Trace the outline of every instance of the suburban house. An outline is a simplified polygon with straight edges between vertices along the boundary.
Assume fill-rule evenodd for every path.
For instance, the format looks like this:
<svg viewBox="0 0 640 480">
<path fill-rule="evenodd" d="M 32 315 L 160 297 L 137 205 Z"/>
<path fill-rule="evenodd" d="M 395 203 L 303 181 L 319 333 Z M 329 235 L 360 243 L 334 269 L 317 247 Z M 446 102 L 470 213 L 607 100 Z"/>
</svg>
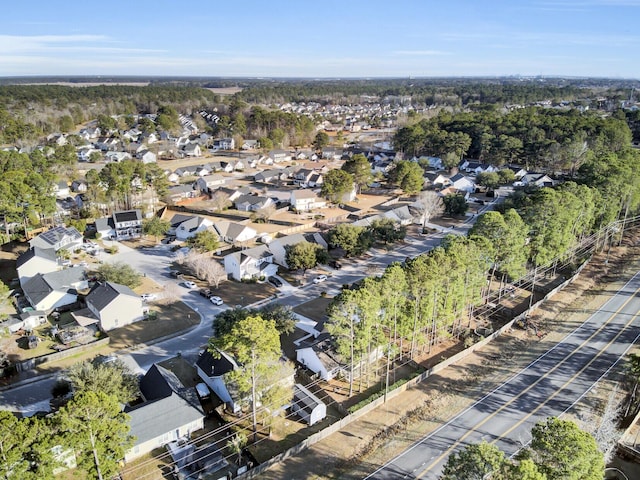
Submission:
<svg viewBox="0 0 640 480">
<path fill-rule="evenodd" d="M 220 221 L 213 224 L 213 227 L 221 240 L 232 245 L 243 243 L 253 239 L 257 236 L 257 232 L 255 229 L 239 223 L 227 221 Z"/>
<path fill-rule="evenodd" d="M 433 174 L 432 178 L 430 178 L 429 174 L 425 174 L 425 177 L 428 178 L 434 187 L 441 188 L 446 187 L 451 185 L 451 181 L 450 178 L 444 175 L 440 174 Z"/>
<path fill-rule="evenodd" d="M 104 217 L 97 219 L 95 223 L 96 227 L 96 232 L 100 234 L 101 238 L 119 240 L 117 241 L 139 238 L 142 236 L 142 215 L 140 210 L 123 211 L 114 212 L 111 217 Z"/>
<path fill-rule="evenodd" d="M 465 161 L 465 165 L 464 169 L 466 172 L 475 174 L 497 172 L 498 168 L 492 165 L 488 164 L 484 164 L 480 162 L 474 161 Z"/>
<path fill-rule="evenodd" d="M 216 190 L 216 194 L 221 193 L 227 196 L 227 198 L 230 204 L 242 195 L 246 195 L 251 194 L 252 190 L 248 187 L 241 187 L 236 189 L 221 187 Z"/>
<path fill-rule="evenodd" d="M 196 363 L 196 370 L 198 375 L 211 391 L 215 393 L 229 411 L 236 413 L 240 413 L 240 406 L 237 402 L 237 397 L 234 401 L 234 396 L 235 390 L 231 382 L 225 381 L 225 375 L 239 368 L 238 365 L 233 358 L 223 351 L 218 350 L 216 357 L 206 349 L 200 355 Z"/>
<path fill-rule="evenodd" d="M 523 178 L 528 173 L 525 169 L 516 165 L 511 165 L 506 167 L 515 173 L 514 174 L 515 178 L 519 180 Z"/>
<path fill-rule="evenodd" d="M 119 163 L 125 160 L 132 159 L 132 157 L 129 153 L 121 151 L 110 151 L 105 154 L 105 158 L 106 162 Z"/>
<path fill-rule="evenodd" d="M 305 241 L 316 244 L 325 249 L 329 248 L 326 242 L 320 233 L 307 233 L 305 234 L 299 233 L 294 234 L 272 240 L 269 244 L 269 248 L 273 255 L 273 261 L 277 264 L 282 266 L 288 268 L 286 261 L 286 246 L 293 245 Z"/>
<path fill-rule="evenodd" d="M 237 210 L 242 211 L 257 211 L 263 208 L 266 208 L 271 206 L 275 206 L 275 202 L 271 198 L 254 195 L 243 195 L 234 201 L 234 205 Z"/>
<path fill-rule="evenodd" d="M 198 216 L 179 216 L 182 217 L 188 217 L 176 224 L 177 220 L 175 220 L 178 215 L 175 215 L 171 221 L 171 229 L 174 233 L 177 239 L 183 241 L 196 235 L 212 226 L 212 222 L 205 218 Z"/>
<path fill-rule="evenodd" d="M 202 155 L 201 149 L 199 145 L 194 143 L 190 143 L 186 145 L 180 150 L 180 154 L 184 157 L 198 157 Z"/>
<path fill-rule="evenodd" d="M 138 152 L 137 151 L 136 157 L 146 164 L 149 163 L 156 163 L 157 159 L 157 155 L 149 150 L 145 149 L 142 150 Z"/>
<path fill-rule="evenodd" d="M 33 277 L 37 274 L 44 274 L 57 271 L 61 268 L 57 261 L 57 257 L 53 248 L 46 249 L 42 249 L 38 247 L 33 247 L 20 255 L 16 262 L 16 267 L 21 287 L 23 286 Z"/>
<path fill-rule="evenodd" d="M 443 197 L 445 197 L 449 195 L 461 195 L 466 199 L 464 200 L 468 200 L 471 192 L 464 190 L 460 190 L 452 186 L 450 186 L 443 189 L 438 192 L 438 196 Z"/>
<path fill-rule="evenodd" d="M 228 254 L 224 258 L 224 262 L 225 272 L 237 281 L 247 278 L 258 278 L 262 276 L 267 277 L 277 274 L 278 265 L 273 264 L 274 256 L 266 245 L 262 245 L 256 247 Z"/>
<path fill-rule="evenodd" d="M 77 229 L 73 227 L 65 227 L 61 225 L 52 228 L 47 231 L 42 233 L 29 241 L 30 247 L 36 247 L 42 249 L 53 249 L 57 251 L 61 249 L 65 249 L 70 251 L 82 245 L 83 241 L 83 237 Z"/>
<path fill-rule="evenodd" d="M 314 191 L 306 189 L 300 190 L 292 190 L 290 196 L 290 205 L 298 211 L 307 211 L 320 208 L 323 208 L 327 206 L 327 201 L 316 196 Z"/>
<path fill-rule="evenodd" d="M 39 273 L 35 275 L 23 285 L 23 290 L 25 297 L 34 309 L 40 311 L 50 312 L 57 308 L 73 304 L 78 300 L 78 290 L 83 290 L 88 288 L 88 284 L 85 273 L 85 269 L 80 267 L 76 267 L 43 274 Z"/>
<path fill-rule="evenodd" d="M 292 158 L 290 153 L 284 150 L 280 149 L 276 149 L 269 152 L 268 155 L 273 161 L 274 163 L 278 163 L 286 161 L 290 161 Z"/>
<path fill-rule="evenodd" d="M 235 148 L 235 142 L 233 138 L 222 138 L 220 139 L 216 139 L 213 143 L 213 147 L 220 150 L 231 150 Z"/>
<path fill-rule="evenodd" d="M 315 395 L 308 389 L 301 384 L 297 383 L 294 386 L 294 397 L 291 406 L 292 411 L 300 416 L 304 422 L 311 426 L 318 422 L 323 420 L 326 416 L 326 405 Z"/>
<path fill-rule="evenodd" d="M 94 146 L 98 149 L 102 151 L 112 151 L 116 149 L 119 143 L 118 139 L 111 137 L 99 137 L 95 143 Z"/>
<path fill-rule="evenodd" d="M 58 182 L 53 184 L 53 191 L 56 197 L 59 198 L 64 198 L 68 197 L 70 193 L 70 189 L 68 183 L 65 181 L 60 181 Z"/>
<path fill-rule="evenodd" d="M 143 319 L 144 315 L 143 303 L 141 297 L 126 286 L 110 282 L 105 282 L 96 285 L 86 297 L 86 301 L 87 307 L 94 316 L 98 319 L 101 330 L 106 331 L 127 325 Z"/>
<path fill-rule="evenodd" d="M 194 176 L 198 170 L 198 166 L 185 166 L 179 168 L 175 170 L 175 173 L 182 177 Z"/>
<path fill-rule="evenodd" d="M 198 189 L 205 193 L 209 193 L 214 190 L 226 184 L 226 180 L 224 176 L 218 175 L 207 175 L 202 177 L 201 177 L 196 181 L 196 185 Z"/>
<path fill-rule="evenodd" d="M 443 164 L 441 158 L 437 157 L 427 156 L 418 157 L 420 158 L 415 157 L 410 160 L 422 164 L 427 163 L 428 167 L 434 169 L 439 170 L 443 169 Z"/>
<path fill-rule="evenodd" d="M 474 192 L 476 187 L 474 181 L 467 177 L 462 174 L 458 173 L 450 178 L 451 185 L 450 186 L 458 190 L 461 190 L 470 193 Z"/>
<path fill-rule="evenodd" d="M 242 150 L 254 150 L 258 148 L 259 148 L 259 144 L 258 140 L 250 139 L 248 139 L 243 141 L 243 145 L 241 147 Z"/>
<path fill-rule="evenodd" d="M 390 219 L 396 223 L 405 226 L 409 225 L 413 222 L 414 216 L 409 212 L 409 207 L 405 205 L 382 213 L 365 217 L 353 222 L 352 226 L 364 227 L 372 225 L 375 221 L 383 219 Z"/>
<path fill-rule="evenodd" d="M 542 187 L 550 187 L 556 184 L 554 180 L 546 174 L 538 173 L 528 173 L 521 178 L 520 182 L 514 183 L 514 186 L 531 185 Z"/>
<path fill-rule="evenodd" d="M 133 448 L 125 454 L 125 461 L 130 461 L 166 444 L 181 438 L 189 439 L 192 433 L 203 428 L 205 415 L 200 405 L 194 388 L 186 388 L 180 381 L 174 373 L 154 363 L 140 381 L 140 389 L 144 403 L 124 409 L 130 418 L 130 432 L 135 439 Z"/>
<path fill-rule="evenodd" d="M 333 160 L 339 160 L 342 156 L 342 149 L 340 149 L 333 147 L 326 147 L 322 149 L 321 157 L 324 159 Z"/>
<path fill-rule="evenodd" d="M 323 177 L 322 173 L 316 170 L 312 169 L 299 169 L 294 175 L 294 182 L 304 188 L 314 188 L 322 185 L 323 181 Z"/>
<path fill-rule="evenodd" d="M 113 218 L 115 229 L 115 236 L 117 240 L 123 240 L 127 239 L 140 238 L 142 234 L 142 217 L 141 210 L 134 210 L 114 212 L 113 214 Z"/>
<path fill-rule="evenodd" d="M 182 184 L 170 187 L 169 186 L 166 198 L 169 203 L 175 204 L 186 199 L 190 199 L 199 197 L 202 191 L 194 189 L 192 184 Z"/>
<path fill-rule="evenodd" d="M 344 370 L 342 362 L 340 361 L 337 353 L 331 344 L 331 340 L 328 333 L 323 333 L 317 339 L 308 337 L 307 339 L 299 343 L 296 353 L 296 361 L 319 376 L 323 380 L 328 381 L 340 375 Z"/>
<path fill-rule="evenodd" d="M 85 181 L 81 180 L 74 180 L 71 184 L 71 190 L 76 193 L 84 193 L 87 191 L 88 187 L 87 183 Z"/>
<path fill-rule="evenodd" d="M 363 362 L 359 362 L 354 365 L 352 370 L 334 349 L 329 333 L 323 333 L 316 338 L 309 336 L 297 342 L 296 356 L 296 360 L 305 367 L 318 375 L 324 380 L 330 380 L 338 376 L 342 376 L 348 381 L 353 373 L 353 379 L 359 378 L 361 372 L 361 368 L 367 363 L 372 363 L 383 357 L 384 353 L 384 349 L 380 347 L 374 349 L 364 358 Z"/>
</svg>

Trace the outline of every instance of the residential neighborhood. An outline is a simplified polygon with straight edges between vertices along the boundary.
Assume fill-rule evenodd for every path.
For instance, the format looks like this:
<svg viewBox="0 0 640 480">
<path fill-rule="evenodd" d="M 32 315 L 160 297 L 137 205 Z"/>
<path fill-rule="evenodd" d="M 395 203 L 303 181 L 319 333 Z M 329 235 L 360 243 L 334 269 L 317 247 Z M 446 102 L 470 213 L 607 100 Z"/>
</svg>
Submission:
<svg viewBox="0 0 640 480">
<path fill-rule="evenodd" d="M 30 194 L 5 203 L 0 225 L 5 247 L 1 281 L 8 286 L 2 316 L 0 407 L 18 421 L 66 420 L 84 408 L 78 402 L 94 402 L 115 436 L 103 439 L 117 458 L 110 475 L 122 478 L 246 478 L 283 467 L 282 459 L 299 454 L 408 392 L 421 389 L 438 370 L 477 353 L 500 335 L 516 335 L 527 346 L 544 339 L 548 327 L 535 317 L 543 305 L 596 262 L 633 238 L 636 226 L 635 185 L 624 191 L 635 157 L 625 149 L 628 127 L 608 112 L 573 122 L 583 112 L 570 102 L 539 105 L 534 102 L 482 112 L 471 105 L 457 113 L 443 100 L 436 109 L 407 95 L 362 96 L 356 101 L 277 101 L 267 106 L 218 101 L 193 110 L 160 105 L 130 113 L 101 113 L 69 128 L 49 134 L 38 145 L 2 144 L 0 169 L 23 161 L 52 167 L 36 182 L 7 170 Z M 46 452 L 55 458 L 57 475 L 70 474 L 97 457 L 57 436 Z M 545 148 L 518 115 L 528 109 L 536 113 L 538 126 L 556 145 L 539 155 L 529 151 Z M 616 154 L 615 167 L 600 171 L 608 148 Z M 92 375 L 103 383 L 98 387 L 81 375 Z M 484 137 L 474 129 L 482 120 L 486 128 Z M 583 142 L 587 131 L 598 139 Z"/>
</svg>

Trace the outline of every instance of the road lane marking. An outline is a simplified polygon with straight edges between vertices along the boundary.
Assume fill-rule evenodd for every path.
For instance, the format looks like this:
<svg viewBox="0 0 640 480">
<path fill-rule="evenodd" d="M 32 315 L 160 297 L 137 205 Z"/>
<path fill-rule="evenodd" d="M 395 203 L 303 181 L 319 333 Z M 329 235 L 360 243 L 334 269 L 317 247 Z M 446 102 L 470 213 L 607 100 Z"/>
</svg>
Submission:
<svg viewBox="0 0 640 480">
<path fill-rule="evenodd" d="M 446 457 L 450 455 L 462 442 L 477 430 L 516 401 L 549 376 L 576 354 L 608 325 L 620 312 L 625 307 L 635 298 L 640 289 L 639 287 L 615 312 L 611 314 L 607 320 L 588 338 L 585 340 L 550 370 L 541 376 L 524 390 L 507 402 L 503 404 L 500 408 L 486 417 L 471 428 L 450 447 L 415 478 L 420 478 Z M 608 348 L 625 330 L 637 317 L 639 313 L 636 313 L 604 348 Z M 602 348 L 597 355 L 579 372 L 561 387 L 564 388 L 574 380 L 575 376 L 579 375 L 585 369 L 603 353 Z M 539 410 L 558 394 L 558 389 L 554 394 L 537 407 L 535 411 Z"/>
<path fill-rule="evenodd" d="M 563 339 L 520 370 L 520 371 L 496 387 L 435 430 L 414 443 L 414 444 L 403 452 L 379 467 L 373 472 L 365 477 L 365 480 L 372 478 L 379 472 L 385 469 L 396 461 L 412 451 L 427 440 L 452 424 L 457 420 L 493 395 L 498 391 L 526 372 L 531 368 L 568 341 L 568 339 L 572 337 L 590 323 L 595 315 L 599 313 L 617 298 L 620 294 L 624 293 L 627 288 L 640 277 L 640 271 L 635 274 L 613 295 L 602 305 L 600 309 L 592 314 L 581 324 L 572 331 L 566 335 Z M 640 288 L 637 288 L 633 295 L 635 295 Z"/>
</svg>

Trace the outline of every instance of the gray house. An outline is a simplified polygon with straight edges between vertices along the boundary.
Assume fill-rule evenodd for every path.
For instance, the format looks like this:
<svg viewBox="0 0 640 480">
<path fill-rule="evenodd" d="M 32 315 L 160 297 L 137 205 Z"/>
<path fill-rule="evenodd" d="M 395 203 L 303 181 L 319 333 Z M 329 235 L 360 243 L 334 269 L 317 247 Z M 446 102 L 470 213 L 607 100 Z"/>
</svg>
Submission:
<svg viewBox="0 0 640 480">
<path fill-rule="evenodd" d="M 50 312 L 56 308 L 73 304 L 77 301 L 78 291 L 88 288 L 88 283 L 86 279 L 84 268 L 77 267 L 43 274 L 37 274 L 27 281 L 23 286 L 23 290 L 26 298 L 35 310 Z"/>
<path fill-rule="evenodd" d="M 198 375 L 202 380 L 218 397 L 225 405 L 227 409 L 235 413 L 240 412 L 240 406 L 233 397 L 234 389 L 232 385 L 225 381 L 225 375 L 239 368 L 235 360 L 223 351 L 218 351 L 220 357 L 216 358 L 207 350 L 200 354 L 196 364 L 196 368 Z"/>
<path fill-rule="evenodd" d="M 87 307 L 91 312 L 99 321 L 99 325 L 102 330 L 106 331 L 133 323 L 144 318 L 144 314 L 143 303 L 141 297 L 131 290 L 129 287 L 110 282 L 106 282 L 97 285 L 86 297 L 86 301 Z"/>
<path fill-rule="evenodd" d="M 154 364 L 142 378 L 140 382 L 140 390 L 144 400 L 142 404 L 124 410 L 130 417 L 130 434 L 136 438 L 133 448 L 125 454 L 125 461 L 129 461 L 180 438 L 188 439 L 193 432 L 204 428 L 204 419 L 205 415 L 199 403 L 195 389 L 185 387 L 173 372 Z"/>
</svg>

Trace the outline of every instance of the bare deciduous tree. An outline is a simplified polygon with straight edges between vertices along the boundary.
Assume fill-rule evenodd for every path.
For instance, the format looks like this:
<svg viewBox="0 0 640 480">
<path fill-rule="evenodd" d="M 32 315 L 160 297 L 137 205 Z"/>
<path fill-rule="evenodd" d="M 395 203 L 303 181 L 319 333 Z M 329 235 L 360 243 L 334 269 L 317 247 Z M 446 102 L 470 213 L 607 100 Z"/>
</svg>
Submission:
<svg viewBox="0 0 640 480">
<path fill-rule="evenodd" d="M 605 463 L 608 464 L 613 459 L 617 445 L 618 440 L 621 434 L 618 426 L 620 417 L 622 413 L 622 406 L 620 396 L 615 388 L 611 392 L 602 408 L 591 409 L 583 415 L 580 421 L 580 428 L 589 433 L 594 437 L 600 449 L 604 455 Z"/>
<path fill-rule="evenodd" d="M 213 285 L 217 289 L 222 281 L 227 280 L 227 274 L 223 266 L 217 261 L 213 259 L 209 259 L 207 266 L 206 275 L 206 281 Z"/>
<path fill-rule="evenodd" d="M 431 218 L 443 211 L 443 205 L 441 199 L 435 191 L 424 191 L 419 194 L 417 199 L 413 206 L 417 210 L 419 211 L 421 217 L 422 227 L 424 229 Z"/>
<path fill-rule="evenodd" d="M 181 293 L 180 289 L 176 283 L 166 283 L 164 286 L 162 298 L 162 302 L 166 304 L 174 303 L 179 300 Z"/>
<path fill-rule="evenodd" d="M 264 207 L 257 210 L 254 215 L 256 221 L 263 221 L 264 223 L 268 223 L 271 217 L 275 214 L 276 210 L 275 206 L 269 205 Z"/>
<path fill-rule="evenodd" d="M 225 209 L 231 205 L 227 195 L 222 192 L 218 191 L 213 194 L 210 202 L 212 205 L 215 211 L 221 211 Z"/>
</svg>

